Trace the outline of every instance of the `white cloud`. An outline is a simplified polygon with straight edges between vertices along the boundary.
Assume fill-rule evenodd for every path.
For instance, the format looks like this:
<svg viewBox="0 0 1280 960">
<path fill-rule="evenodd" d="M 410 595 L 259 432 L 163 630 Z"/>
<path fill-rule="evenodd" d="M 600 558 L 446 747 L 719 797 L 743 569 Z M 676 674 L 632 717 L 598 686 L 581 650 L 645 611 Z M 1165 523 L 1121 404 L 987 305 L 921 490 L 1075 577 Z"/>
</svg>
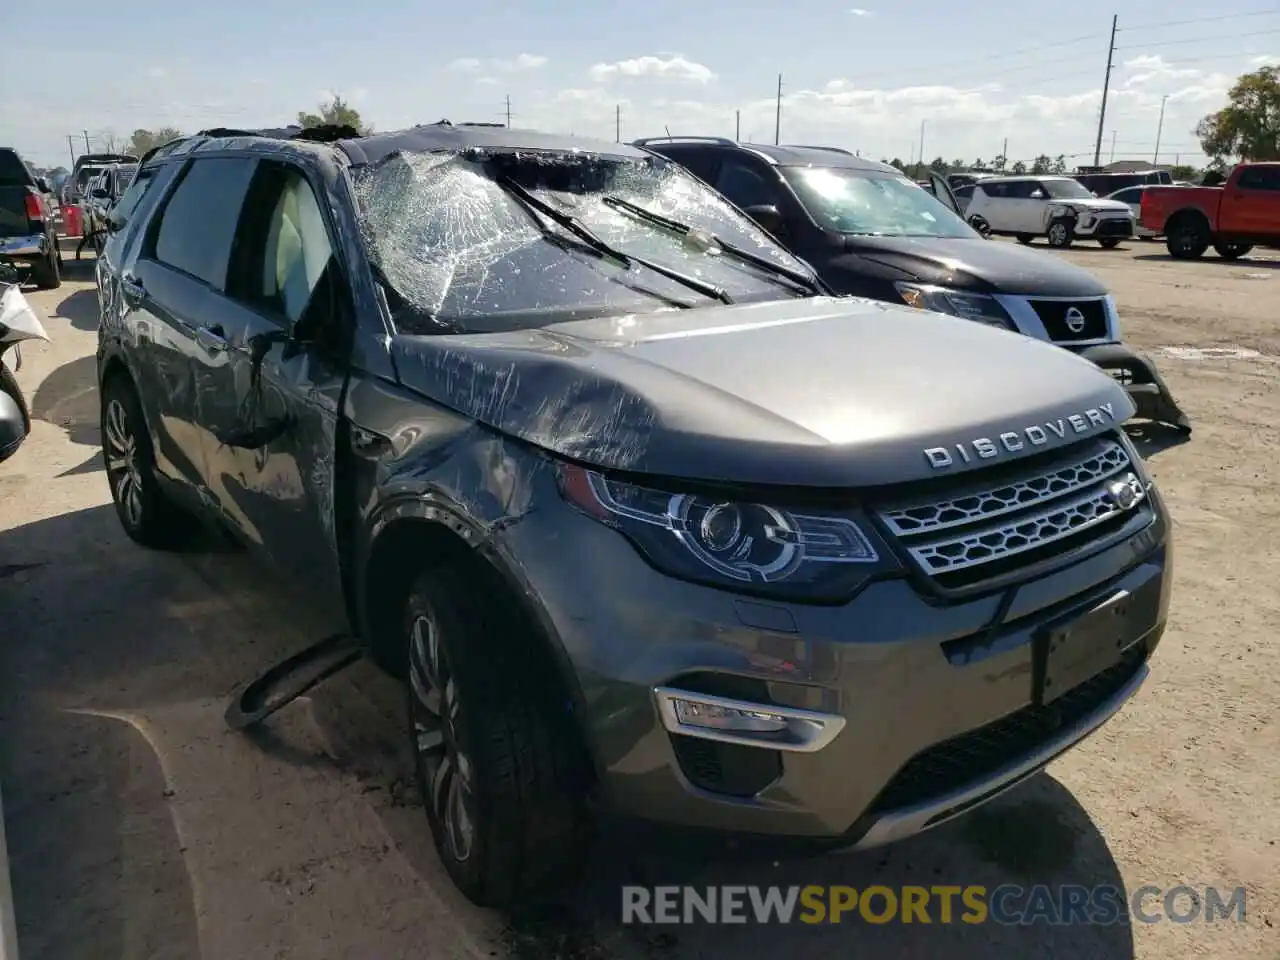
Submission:
<svg viewBox="0 0 1280 960">
<path fill-rule="evenodd" d="M 538 69 L 548 64 L 548 57 L 526 53 L 522 53 L 512 58 L 483 60 L 476 58 L 462 58 L 454 60 L 448 65 L 447 69 L 458 72 L 474 73 L 483 69 L 494 72 L 511 73 Z"/>
<path fill-rule="evenodd" d="M 499 80 L 495 77 L 487 75 L 478 77 L 475 81 L 477 85 L 495 85 L 499 83 Z"/>
<path fill-rule="evenodd" d="M 873 11 L 863 8 L 855 8 L 850 9 L 848 12 L 853 16 L 862 18 L 874 16 Z"/>
<path fill-rule="evenodd" d="M 650 55 L 608 63 L 598 63 L 591 67 L 588 72 L 592 79 L 598 83 L 621 77 L 665 80 L 705 84 L 715 79 L 717 75 L 708 67 L 677 54 L 662 56 Z"/>
<path fill-rule="evenodd" d="M 168 76 L 168 70 L 161 66 L 152 66 L 147 69 L 146 75 L 149 79 L 156 80 L 162 79 Z"/>
</svg>

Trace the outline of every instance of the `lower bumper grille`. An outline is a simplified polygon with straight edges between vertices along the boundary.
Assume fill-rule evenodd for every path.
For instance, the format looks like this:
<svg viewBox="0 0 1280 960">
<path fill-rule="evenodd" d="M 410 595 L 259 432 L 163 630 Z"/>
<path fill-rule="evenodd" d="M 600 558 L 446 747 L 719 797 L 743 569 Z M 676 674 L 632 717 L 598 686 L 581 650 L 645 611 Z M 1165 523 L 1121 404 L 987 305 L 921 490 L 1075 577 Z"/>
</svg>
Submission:
<svg viewBox="0 0 1280 960">
<path fill-rule="evenodd" d="M 1125 652 L 1120 661 L 1064 695 L 1048 706 L 1029 706 L 989 724 L 936 745 L 916 755 L 899 771 L 876 799 L 869 812 L 878 814 L 926 803 L 966 788 L 996 774 L 1003 768 L 1031 754 L 1062 731 L 1078 723 L 1113 697 L 1134 677 L 1147 656 L 1146 643 L 1139 642 Z"/>
<path fill-rule="evenodd" d="M 1095 232 L 1095 236 L 1124 238 L 1132 236 L 1134 231 L 1132 221 L 1126 218 L 1101 219 Z"/>
</svg>

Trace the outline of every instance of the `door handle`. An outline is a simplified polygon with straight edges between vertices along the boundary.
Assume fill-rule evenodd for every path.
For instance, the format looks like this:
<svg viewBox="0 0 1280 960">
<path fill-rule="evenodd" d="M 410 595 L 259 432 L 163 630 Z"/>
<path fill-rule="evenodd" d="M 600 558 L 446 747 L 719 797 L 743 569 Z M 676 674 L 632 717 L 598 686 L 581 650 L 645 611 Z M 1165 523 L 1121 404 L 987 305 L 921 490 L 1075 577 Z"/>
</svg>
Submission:
<svg viewBox="0 0 1280 960">
<path fill-rule="evenodd" d="M 208 351 L 217 353 L 226 351 L 228 347 L 224 330 L 219 324 L 214 326 L 197 328 L 196 335 L 197 342 Z"/>
<path fill-rule="evenodd" d="M 140 280 L 128 275 L 121 276 L 120 284 L 123 293 L 131 297 L 138 298 L 145 298 L 147 294 L 145 287 Z"/>
</svg>

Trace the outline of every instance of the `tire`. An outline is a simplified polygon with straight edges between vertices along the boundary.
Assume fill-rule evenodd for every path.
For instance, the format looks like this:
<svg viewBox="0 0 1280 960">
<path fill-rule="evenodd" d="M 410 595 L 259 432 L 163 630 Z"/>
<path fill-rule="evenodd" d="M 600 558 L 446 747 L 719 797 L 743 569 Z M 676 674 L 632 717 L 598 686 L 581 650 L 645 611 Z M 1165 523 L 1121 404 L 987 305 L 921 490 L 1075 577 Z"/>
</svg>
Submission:
<svg viewBox="0 0 1280 960">
<path fill-rule="evenodd" d="M 1019 244 L 1026 245 L 1031 245 L 1035 239 L 1034 235 L 1022 233 L 1024 234 L 1017 234 L 1016 239 Z"/>
<path fill-rule="evenodd" d="M 15 375 L 1 359 L 0 362 L 0 391 L 9 395 L 17 405 L 22 413 L 24 428 L 24 434 L 29 435 L 31 431 L 31 421 L 29 409 L 24 394 L 16 380 Z"/>
<path fill-rule="evenodd" d="M 135 388 L 125 375 L 117 374 L 108 378 L 101 388 L 100 415 L 102 453 L 113 502 L 126 535 L 141 545 L 157 549 L 177 549 L 189 543 L 198 531 L 199 525 L 195 517 L 177 506 L 164 495 L 156 478 L 153 448 Z"/>
<path fill-rule="evenodd" d="M 46 290 L 58 289 L 62 284 L 61 271 L 61 259 L 59 247 L 55 241 L 48 255 L 32 265 L 31 278 L 39 290 Z"/>
<path fill-rule="evenodd" d="M 1046 233 L 1049 246 L 1056 249 L 1065 249 L 1071 246 L 1074 238 L 1072 229 L 1066 222 L 1060 221 L 1051 222 Z"/>
<path fill-rule="evenodd" d="M 991 228 L 989 223 L 981 216 L 976 215 L 968 220 L 971 227 L 984 237 L 990 237 L 991 233 Z"/>
<path fill-rule="evenodd" d="M 409 590 L 403 628 L 408 649 L 408 728 L 419 787 L 439 857 L 457 888 L 475 904 L 488 907 L 510 906 L 560 889 L 575 880 L 589 853 L 591 838 L 586 808 L 588 760 L 563 706 L 546 693 L 553 686 L 543 680 L 550 669 L 511 604 L 503 601 L 503 586 L 468 567 L 436 567 L 421 574 Z"/>
<path fill-rule="evenodd" d="M 1221 258 L 1229 260 L 1237 260 L 1248 254 L 1253 248 L 1253 244 L 1238 242 L 1223 242 L 1212 245 L 1214 249 Z"/>
<path fill-rule="evenodd" d="M 1105 239 L 1100 239 L 1098 242 L 1101 248 L 1108 250 L 1114 249 L 1119 246 L 1121 240 L 1114 238 L 1107 238 Z"/>
<path fill-rule="evenodd" d="M 1171 257 L 1184 260 L 1197 259 L 1203 255 L 1210 245 L 1210 234 L 1207 224 L 1199 218 L 1183 216 L 1169 225 L 1166 230 L 1166 247 Z"/>
</svg>

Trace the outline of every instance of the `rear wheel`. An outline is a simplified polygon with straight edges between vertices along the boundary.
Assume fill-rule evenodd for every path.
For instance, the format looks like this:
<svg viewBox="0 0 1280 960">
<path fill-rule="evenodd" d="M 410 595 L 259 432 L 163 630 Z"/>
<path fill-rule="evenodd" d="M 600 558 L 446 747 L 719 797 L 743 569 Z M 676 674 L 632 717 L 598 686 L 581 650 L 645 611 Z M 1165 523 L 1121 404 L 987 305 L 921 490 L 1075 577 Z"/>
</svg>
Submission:
<svg viewBox="0 0 1280 960">
<path fill-rule="evenodd" d="M 58 289 L 61 285 L 62 281 L 60 268 L 61 262 L 59 247 L 55 241 L 47 255 L 32 266 L 31 273 L 31 279 L 39 289 L 44 290 Z"/>
<path fill-rule="evenodd" d="M 1119 244 L 1121 240 L 1114 238 L 1107 238 L 1098 240 L 1100 246 L 1104 249 L 1115 249 Z"/>
<path fill-rule="evenodd" d="M 550 685 L 540 681 L 550 666 L 538 660 L 538 648 L 495 580 L 471 570 L 451 566 L 428 569 L 412 585 L 405 609 L 404 627 L 408 648 L 408 712 L 417 779 L 439 856 L 454 883 L 472 902 L 484 906 L 504 906 L 551 892 L 575 878 L 589 851 L 590 836 L 586 811 L 585 753 L 563 710 L 547 693 Z"/>
<path fill-rule="evenodd" d="M 172 503 L 160 488 L 156 477 L 154 455 L 139 402 L 132 384 L 124 375 L 116 374 L 106 380 L 101 389 L 101 418 L 102 450 L 112 498 L 120 521 L 127 535 L 137 543 L 151 548 L 170 549 L 182 546 L 191 540 L 199 527 L 193 516 Z"/>
<path fill-rule="evenodd" d="M 1016 237 L 1017 242 L 1024 245 L 1029 245 L 1033 243 L 1034 239 L 1034 235 L 1022 233 L 1024 234 L 1017 234 Z"/>
<path fill-rule="evenodd" d="M 1177 259 L 1196 259 L 1202 256 L 1210 245 L 1210 235 L 1207 224 L 1201 218 L 1184 216 L 1170 224 L 1166 230 L 1166 246 L 1170 255 Z"/>
<path fill-rule="evenodd" d="M 1236 260 L 1248 254 L 1253 248 L 1253 244 L 1238 242 L 1224 242 L 1214 244 L 1214 249 L 1222 259 L 1232 260 Z"/>
</svg>

